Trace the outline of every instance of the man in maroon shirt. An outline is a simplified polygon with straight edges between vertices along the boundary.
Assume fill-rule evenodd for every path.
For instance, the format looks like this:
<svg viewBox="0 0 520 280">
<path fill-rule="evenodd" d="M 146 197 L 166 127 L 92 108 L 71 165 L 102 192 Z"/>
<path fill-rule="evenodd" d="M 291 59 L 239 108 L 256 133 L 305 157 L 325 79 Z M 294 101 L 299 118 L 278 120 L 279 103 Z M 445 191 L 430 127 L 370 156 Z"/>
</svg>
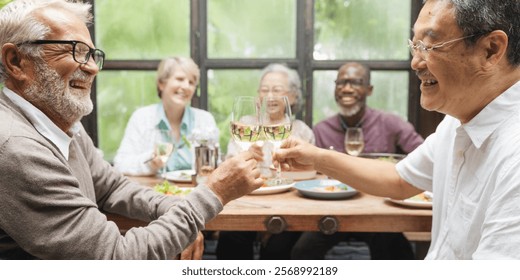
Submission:
<svg viewBox="0 0 520 280">
<path fill-rule="evenodd" d="M 370 83 L 370 70 L 367 66 L 357 63 L 347 63 L 340 67 L 335 84 L 335 99 L 340 110 L 338 114 L 322 121 L 313 127 L 316 140 L 316 146 L 341 152 L 345 152 L 344 141 L 346 129 L 350 127 L 361 127 L 363 132 L 365 145 L 363 153 L 410 153 L 425 140 L 415 131 L 414 127 L 399 116 L 367 107 L 366 98 L 371 95 L 373 87 Z M 299 259 L 323 259 L 328 250 L 341 241 L 351 238 L 359 239 L 368 243 L 372 259 L 413 259 L 414 255 L 408 240 L 400 233 L 336 233 L 332 235 L 325 235 L 320 232 L 307 232 L 302 234 L 292 251 L 292 258 Z"/>
</svg>

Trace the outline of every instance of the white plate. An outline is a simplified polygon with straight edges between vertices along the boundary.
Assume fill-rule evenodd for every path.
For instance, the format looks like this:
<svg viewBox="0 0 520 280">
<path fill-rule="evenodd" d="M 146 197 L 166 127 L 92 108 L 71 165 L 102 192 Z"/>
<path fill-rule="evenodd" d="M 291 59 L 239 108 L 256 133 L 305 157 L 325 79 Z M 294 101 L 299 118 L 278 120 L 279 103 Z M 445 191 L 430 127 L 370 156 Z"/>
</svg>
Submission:
<svg viewBox="0 0 520 280">
<path fill-rule="evenodd" d="M 281 173 L 281 177 L 290 179 L 295 180 L 306 180 L 313 179 L 315 178 L 317 173 L 316 170 L 307 170 L 305 171 L 284 171 Z"/>
<path fill-rule="evenodd" d="M 431 209 L 432 207 L 432 202 L 422 201 L 409 199 L 401 200 L 397 200 L 389 198 L 386 198 L 386 201 L 387 200 L 400 205 L 405 206 L 417 208 L 422 208 Z"/>
<path fill-rule="evenodd" d="M 295 187 L 303 196 L 311 198 L 320 199 L 343 199 L 351 197 L 359 193 L 353 188 L 336 180 L 328 179 L 322 180 L 312 180 L 297 182 Z M 345 188 L 344 190 L 334 191 L 325 191 L 320 188 L 327 187 L 328 186 L 336 186 L 341 188 Z"/>
<path fill-rule="evenodd" d="M 196 173 L 195 172 L 194 170 L 178 170 L 174 171 L 171 171 L 164 174 L 164 178 L 171 181 L 182 182 L 190 183 L 192 180 L 191 176 Z"/>
<path fill-rule="evenodd" d="M 294 181 L 293 183 L 285 185 L 271 186 L 265 187 L 261 187 L 257 189 L 250 193 L 252 195 L 257 195 L 274 194 L 288 191 L 289 190 L 295 185 Z"/>
</svg>

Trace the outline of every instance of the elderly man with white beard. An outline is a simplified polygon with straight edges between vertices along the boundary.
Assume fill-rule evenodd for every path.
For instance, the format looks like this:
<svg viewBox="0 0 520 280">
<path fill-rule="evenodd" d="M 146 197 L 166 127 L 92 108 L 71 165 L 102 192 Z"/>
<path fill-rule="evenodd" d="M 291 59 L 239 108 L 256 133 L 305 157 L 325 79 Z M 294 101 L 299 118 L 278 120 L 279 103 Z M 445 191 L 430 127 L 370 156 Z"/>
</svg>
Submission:
<svg viewBox="0 0 520 280">
<path fill-rule="evenodd" d="M 1 49 L 0 80 L 5 86 L 0 94 L 0 212 L 0 259 L 172 259 L 180 255 L 181 259 L 201 258 L 203 246 L 201 233 L 206 222 L 215 217 L 229 201 L 249 193 L 263 184 L 257 164 L 251 152 L 245 152 L 227 161 L 215 170 L 204 185 L 200 185 L 184 199 L 166 196 L 132 182 L 118 172 L 96 152 L 96 148 L 79 122 L 82 117 L 90 113 L 93 107 L 90 92 L 93 80 L 103 66 L 104 53 L 94 47 L 87 26 L 92 17 L 89 4 L 66 0 L 15 0 L 0 10 L 0 45 Z M 149 222 L 149 226 L 131 229 L 122 236 L 116 225 L 108 220 L 101 210 Z"/>
</svg>

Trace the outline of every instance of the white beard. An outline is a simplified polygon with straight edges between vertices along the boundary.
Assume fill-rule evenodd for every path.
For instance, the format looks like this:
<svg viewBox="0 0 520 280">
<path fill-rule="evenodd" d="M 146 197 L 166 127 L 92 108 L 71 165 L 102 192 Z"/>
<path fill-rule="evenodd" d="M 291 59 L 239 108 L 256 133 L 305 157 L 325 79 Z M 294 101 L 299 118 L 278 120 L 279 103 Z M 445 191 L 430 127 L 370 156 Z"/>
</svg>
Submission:
<svg viewBox="0 0 520 280">
<path fill-rule="evenodd" d="M 354 115 L 358 113 L 362 108 L 364 104 L 359 102 L 354 105 L 354 106 L 346 108 L 341 106 L 339 106 L 340 110 L 340 114 L 346 117 L 349 117 Z"/>
<path fill-rule="evenodd" d="M 35 80 L 25 91 L 25 98 L 30 102 L 36 105 L 40 105 L 40 108 L 46 108 L 51 111 L 53 115 L 60 117 L 64 122 L 71 125 L 77 122 L 84 116 L 89 114 L 93 109 L 93 104 L 89 95 L 83 95 L 80 93 L 74 93 L 75 89 L 71 89 L 63 80 L 57 72 L 42 61 L 35 62 Z M 73 73 L 71 79 L 77 79 L 85 81 L 89 79 L 80 69 Z"/>
</svg>

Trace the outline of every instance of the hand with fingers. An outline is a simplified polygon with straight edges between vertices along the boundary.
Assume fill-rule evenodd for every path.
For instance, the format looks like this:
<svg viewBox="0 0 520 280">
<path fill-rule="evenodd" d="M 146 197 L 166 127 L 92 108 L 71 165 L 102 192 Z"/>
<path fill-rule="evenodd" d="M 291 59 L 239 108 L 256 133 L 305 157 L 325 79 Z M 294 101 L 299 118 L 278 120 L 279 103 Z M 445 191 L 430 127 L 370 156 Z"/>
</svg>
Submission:
<svg viewBox="0 0 520 280">
<path fill-rule="evenodd" d="M 196 240 L 187 247 L 180 255 L 180 260 L 201 260 L 203 255 L 204 247 L 204 237 L 203 235 L 199 230 Z"/>
<path fill-rule="evenodd" d="M 262 186 L 263 180 L 260 175 L 260 171 L 257 164 L 254 154 L 249 151 L 245 151 L 225 161 L 209 176 L 206 184 L 214 192 L 224 205 L 230 201 L 243 196 Z"/>
<path fill-rule="evenodd" d="M 280 163 L 283 169 L 286 170 L 296 169 L 299 170 L 311 170 L 315 169 L 314 160 L 321 149 L 313 145 L 300 139 L 294 138 L 289 138 L 283 142 L 278 150 L 274 152 L 273 159 L 274 161 Z"/>
</svg>

